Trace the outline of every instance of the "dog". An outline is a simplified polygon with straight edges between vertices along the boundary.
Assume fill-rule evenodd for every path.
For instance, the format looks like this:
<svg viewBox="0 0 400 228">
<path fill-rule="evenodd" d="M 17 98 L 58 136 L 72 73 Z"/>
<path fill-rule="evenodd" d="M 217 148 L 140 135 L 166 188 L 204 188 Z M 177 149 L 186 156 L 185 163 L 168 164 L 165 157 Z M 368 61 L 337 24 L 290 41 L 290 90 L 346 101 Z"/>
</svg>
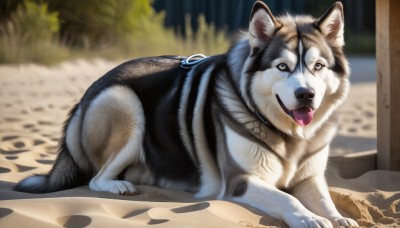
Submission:
<svg viewBox="0 0 400 228">
<path fill-rule="evenodd" d="M 344 40 L 344 26 L 343 7 L 340 2 L 335 3 L 318 19 L 308 16 L 274 16 L 266 4 L 257 0 L 253 6 L 247 36 L 237 41 L 227 53 L 215 56 L 185 59 L 175 56 L 166 56 L 142 58 L 126 62 L 113 69 L 91 85 L 77 105 L 72 109 L 64 127 L 64 133 L 60 143 L 59 154 L 53 167 L 48 174 L 31 176 L 18 183 L 14 188 L 19 191 L 37 193 L 52 192 L 88 184 L 91 190 L 130 195 L 139 194 L 134 184 L 142 184 L 187 191 L 193 193 L 195 197 L 223 199 L 252 206 L 278 219 L 282 219 L 291 227 L 313 227 L 358 226 L 354 220 L 341 216 L 330 197 L 324 174 L 327 163 L 330 143 L 336 132 L 337 124 L 336 109 L 346 98 L 350 87 L 348 63 L 343 52 Z"/>
</svg>

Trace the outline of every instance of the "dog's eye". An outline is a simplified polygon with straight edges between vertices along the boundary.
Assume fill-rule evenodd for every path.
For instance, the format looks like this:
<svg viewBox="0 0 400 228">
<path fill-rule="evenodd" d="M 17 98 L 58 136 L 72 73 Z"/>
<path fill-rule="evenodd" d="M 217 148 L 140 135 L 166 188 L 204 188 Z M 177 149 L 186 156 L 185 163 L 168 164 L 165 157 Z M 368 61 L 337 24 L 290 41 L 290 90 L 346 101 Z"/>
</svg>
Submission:
<svg viewBox="0 0 400 228">
<path fill-rule="evenodd" d="M 288 66 L 286 64 L 282 63 L 281 63 L 277 65 L 277 68 L 281 71 L 288 71 Z"/>
<path fill-rule="evenodd" d="M 317 71 L 321 70 L 323 67 L 324 66 L 320 63 L 316 63 L 314 66 L 314 69 Z"/>
</svg>

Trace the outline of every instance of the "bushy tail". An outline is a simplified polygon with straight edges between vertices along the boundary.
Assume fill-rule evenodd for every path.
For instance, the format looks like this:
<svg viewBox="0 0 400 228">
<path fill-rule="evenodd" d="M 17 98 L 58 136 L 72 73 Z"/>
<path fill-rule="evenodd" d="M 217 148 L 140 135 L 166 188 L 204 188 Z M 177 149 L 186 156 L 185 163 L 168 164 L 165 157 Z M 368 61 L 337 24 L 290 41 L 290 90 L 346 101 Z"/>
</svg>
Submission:
<svg viewBox="0 0 400 228">
<path fill-rule="evenodd" d="M 65 143 L 65 139 L 63 139 L 60 148 L 59 154 L 55 163 L 51 171 L 46 175 L 37 175 L 31 176 L 19 182 L 14 188 L 14 190 L 23 192 L 34 193 L 44 193 L 53 192 L 76 187 L 86 184 L 88 180 L 87 175 L 82 172 L 74 161 L 69 152 L 67 148 Z"/>
<path fill-rule="evenodd" d="M 67 127 L 73 115 L 79 107 L 79 103 L 70 111 L 69 116 L 64 126 L 64 135 L 60 142 L 59 149 L 59 153 L 55 163 L 51 171 L 46 175 L 35 175 L 27 178 L 19 182 L 14 188 L 14 190 L 23 192 L 34 193 L 45 193 L 58 191 L 71 188 L 76 187 L 87 184 L 89 179 L 89 174 L 82 171 L 74 161 L 67 147 L 66 142 L 66 134 Z"/>
</svg>

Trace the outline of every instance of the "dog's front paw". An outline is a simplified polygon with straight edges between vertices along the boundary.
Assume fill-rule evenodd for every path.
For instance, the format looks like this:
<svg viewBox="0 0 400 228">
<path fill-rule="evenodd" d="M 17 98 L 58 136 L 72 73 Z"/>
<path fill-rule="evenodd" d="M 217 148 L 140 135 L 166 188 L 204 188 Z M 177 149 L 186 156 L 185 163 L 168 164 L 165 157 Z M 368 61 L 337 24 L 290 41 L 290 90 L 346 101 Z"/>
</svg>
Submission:
<svg viewBox="0 0 400 228">
<path fill-rule="evenodd" d="M 359 227 L 358 223 L 352 219 L 351 218 L 339 217 L 335 217 L 331 219 L 331 220 L 335 227 L 341 226 L 346 227 Z"/>
<path fill-rule="evenodd" d="M 333 228 L 333 226 L 331 222 L 327 219 L 316 215 L 300 215 L 292 214 L 290 215 L 289 215 L 284 218 L 285 222 L 289 225 L 290 228 L 303 228 L 301 227 L 310 228 Z"/>
<path fill-rule="evenodd" d="M 110 192 L 115 194 L 128 195 L 136 195 L 140 193 L 136 190 L 136 189 L 133 184 L 127 181 L 115 180 L 92 180 L 89 185 L 89 189 L 96 191 L 103 191 Z"/>
</svg>

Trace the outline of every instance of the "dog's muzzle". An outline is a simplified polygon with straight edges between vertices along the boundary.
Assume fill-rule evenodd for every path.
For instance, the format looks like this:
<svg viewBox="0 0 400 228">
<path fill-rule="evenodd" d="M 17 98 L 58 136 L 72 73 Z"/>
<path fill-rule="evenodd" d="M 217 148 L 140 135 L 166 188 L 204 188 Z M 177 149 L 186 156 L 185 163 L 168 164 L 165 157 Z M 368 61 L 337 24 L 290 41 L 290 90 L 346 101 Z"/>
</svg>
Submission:
<svg viewBox="0 0 400 228">
<path fill-rule="evenodd" d="M 315 110 L 311 107 L 312 101 L 315 95 L 314 91 L 308 90 L 300 90 L 304 88 L 296 90 L 295 95 L 301 107 L 293 110 L 289 110 L 283 103 L 279 96 L 280 95 L 276 95 L 277 100 L 284 112 L 288 115 L 298 124 L 302 126 L 306 126 L 306 125 L 310 124 L 313 118 Z"/>
</svg>

